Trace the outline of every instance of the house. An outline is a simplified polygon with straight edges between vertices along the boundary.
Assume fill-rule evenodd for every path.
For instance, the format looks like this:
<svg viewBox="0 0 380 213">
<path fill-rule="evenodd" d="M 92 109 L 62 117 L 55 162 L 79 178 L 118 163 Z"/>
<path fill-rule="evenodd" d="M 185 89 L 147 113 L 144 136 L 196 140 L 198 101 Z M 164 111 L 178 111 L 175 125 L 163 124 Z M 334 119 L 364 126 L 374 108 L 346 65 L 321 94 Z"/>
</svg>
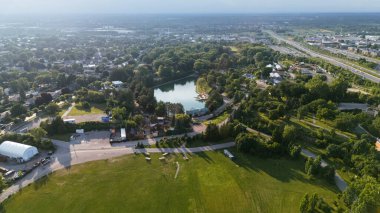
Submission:
<svg viewBox="0 0 380 213">
<path fill-rule="evenodd" d="M 61 90 L 57 90 L 53 92 L 47 92 L 52 96 L 53 100 L 56 100 L 61 94 L 62 93 Z"/>
<path fill-rule="evenodd" d="M 74 119 L 64 119 L 63 122 L 66 123 L 75 124 L 76 120 Z"/>
<path fill-rule="evenodd" d="M 2 121 L 6 118 L 11 115 L 11 113 L 8 109 L 8 111 L 3 111 L 5 112 L 0 113 L 0 121 Z"/>
<path fill-rule="evenodd" d="M 112 86 L 115 88 L 121 88 L 123 86 L 123 82 L 121 81 L 112 81 Z"/>
<path fill-rule="evenodd" d="M 16 95 L 12 95 L 8 97 L 8 100 L 11 102 L 19 102 L 20 100 L 20 95 L 18 94 L 14 94 Z"/>
<path fill-rule="evenodd" d="M 270 77 L 272 81 L 274 84 L 278 84 L 281 83 L 282 79 L 281 75 L 279 73 L 275 72 L 271 72 L 270 75 Z"/>
<path fill-rule="evenodd" d="M 251 79 L 251 80 L 256 78 L 255 75 L 248 73 L 241 75 L 246 78 Z"/>
<path fill-rule="evenodd" d="M 375 144 L 375 149 L 380 152 L 380 140 L 378 137 L 377 140 Z"/>
</svg>

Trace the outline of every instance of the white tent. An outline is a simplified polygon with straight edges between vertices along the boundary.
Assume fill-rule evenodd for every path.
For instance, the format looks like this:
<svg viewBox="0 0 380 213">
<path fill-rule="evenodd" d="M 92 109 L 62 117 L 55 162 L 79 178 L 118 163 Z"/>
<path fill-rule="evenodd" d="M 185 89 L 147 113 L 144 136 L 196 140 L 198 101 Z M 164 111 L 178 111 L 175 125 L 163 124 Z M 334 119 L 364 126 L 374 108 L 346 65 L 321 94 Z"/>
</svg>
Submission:
<svg viewBox="0 0 380 213">
<path fill-rule="evenodd" d="M 27 161 L 37 154 L 38 154 L 38 151 L 36 147 L 31 146 L 15 142 L 8 141 L 4 141 L 0 146 L 0 155 L 6 156 L 11 158 L 22 159 L 23 161 Z"/>
</svg>

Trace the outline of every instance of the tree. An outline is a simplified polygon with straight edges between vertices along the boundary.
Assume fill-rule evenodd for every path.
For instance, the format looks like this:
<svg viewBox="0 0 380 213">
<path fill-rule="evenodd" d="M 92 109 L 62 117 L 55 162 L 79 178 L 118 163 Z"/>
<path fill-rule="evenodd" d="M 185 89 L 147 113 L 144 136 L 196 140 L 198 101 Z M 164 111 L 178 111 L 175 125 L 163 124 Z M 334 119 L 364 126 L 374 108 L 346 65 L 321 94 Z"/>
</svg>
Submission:
<svg viewBox="0 0 380 213">
<path fill-rule="evenodd" d="M 191 121 L 191 119 L 189 115 L 185 114 L 179 114 L 175 115 L 175 128 L 178 130 L 184 130 L 190 127 Z"/>
<path fill-rule="evenodd" d="M 217 125 L 212 123 L 209 123 L 206 128 L 205 135 L 205 139 L 211 141 L 216 141 L 220 139 L 219 129 Z"/>
<path fill-rule="evenodd" d="M 86 110 L 90 110 L 91 108 L 91 104 L 90 106 L 89 102 L 85 101 L 86 102 L 82 102 L 81 107 L 82 105 L 82 108 Z"/>
<path fill-rule="evenodd" d="M 310 203 L 309 199 L 309 195 L 306 193 L 302 199 L 300 205 L 299 209 L 301 213 L 308 213 L 309 211 L 309 204 L 310 206 L 309 202 Z"/>
<path fill-rule="evenodd" d="M 341 159 L 346 155 L 346 151 L 343 149 L 338 145 L 333 144 L 329 144 L 327 147 L 326 152 L 327 150 L 326 155 L 329 157 L 337 158 L 341 158 Z"/>
<path fill-rule="evenodd" d="M 49 103 L 46 107 L 45 109 L 47 114 L 52 115 L 56 115 L 60 109 L 58 105 L 55 103 Z"/>
<path fill-rule="evenodd" d="M 156 115 L 161 117 L 165 117 L 167 115 L 166 106 L 164 102 L 160 101 L 161 102 L 158 102 L 156 107 L 155 110 Z"/>
<path fill-rule="evenodd" d="M 127 118 L 127 111 L 125 107 L 117 107 L 112 109 L 112 118 L 120 123 L 121 122 L 126 118 Z"/>
<path fill-rule="evenodd" d="M 284 142 L 287 144 L 288 144 L 295 141 L 299 138 L 300 134 L 299 130 L 294 126 L 292 125 L 286 125 L 284 128 L 282 135 L 283 141 Z"/>
<path fill-rule="evenodd" d="M 29 133 L 34 137 L 36 141 L 40 141 L 42 138 L 46 137 L 47 133 L 43 128 L 39 127 L 40 128 L 35 128 L 30 130 Z"/>
<path fill-rule="evenodd" d="M 35 105 L 38 106 L 40 106 L 51 102 L 53 99 L 51 95 L 52 94 L 46 93 L 41 93 L 40 97 L 37 97 L 35 101 Z"/>
<path fill-rule="evenodd" d="M 333 110 L 326 108 L 320 108 L 317 110 L 316 117 L 319 119 L 326 119 L 326 120 L 330 119 L 334 119 L 335 115 L 335 112 Z"/>
<path fill-rule="evenodd" d="M 212 91 L 209 97 L 206 102 L 206 106 L 210 111 L 214 111 L 215 110 L 223 104 L 223 99 L 222 95 L 221 95 L 216 91 Z"/>
<path fill-rule="evenodd" d="M 19 103 L 14 105 L 13 105 L 11 109 L 10 110 L 12 116 L 16 117 L 24 114 L 28 112 L 27 111 L 26 107 L 25 107 Z"/>
<path fill-rule="evenodd" d="M 308 90 L 309 88 L 309 91 L 312 96 L 313 97 L 327 99 L 330 91 L 329 87 L 326 82 L 323 81 L 320 77 L 316 76 L 315 77 L 308 81 L 305 85 Z"/>
<path fill-rule="evenodd" d="M 353 114 L 349 113 L 340 113 L 336 118 L 334 121 L 335 123 L 335 127 L 339 129 L 347 131 L 352 129 L 356 127 L 357 123 L 357 119 L 356 118 Z"/>
<path fill-rule="evenodd" d="M 298 159 L 300 157 L 301 151 L 302 150 L 301 146 L 297 145 L 291 145 L 289 150 L 289 154 L 291 158 L 296 159 Z"/>
<path fill-rule="evenodd" d="M 171 78 L 172 76 L 172 68 L 168 67 L 169 66 L 160 65 L 158 70 L 158 74 L 160 77 L 165 79 L 166 78 Z"/>
</svg>

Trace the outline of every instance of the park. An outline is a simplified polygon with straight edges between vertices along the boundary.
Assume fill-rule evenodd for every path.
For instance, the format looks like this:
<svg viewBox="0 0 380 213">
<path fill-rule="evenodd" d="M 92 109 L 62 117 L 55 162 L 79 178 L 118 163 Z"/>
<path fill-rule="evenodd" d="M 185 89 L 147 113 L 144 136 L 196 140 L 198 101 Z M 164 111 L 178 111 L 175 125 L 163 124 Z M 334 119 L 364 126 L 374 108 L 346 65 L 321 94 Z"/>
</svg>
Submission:
<svg viewBox="0 0 380 213">
<path fill-rule="evenodd" d="M 165 162 L 159 161 L 159 154 L 151 154 L 152 162 L 147 162 L 142 154 L 134 154 L 117 158 L 92 162 L 75 166 L 55 172 L 30 185 L 4 203 L 4 211 L 9 212 L 27 212 L 31 209 L 36 212 L 50 212 L 54 211 L 65 212 L 110 212 L 124 210 L 131 212 L 297 212 L 299 201 L 306 193 L 319 193 L 330 205 L 335 200 L 338 189 L 322 180 L 311 179 L 303 173 L 303 164 L 301 160 L 297 161 L 278 159 L 263 159 L 234 152 L 237 158 L 236 162 L 230 160 L 219 151 L 188 154 L 190 160 L 183 160 L 181 154 L 170 154 Z M 179 162 L 181 167 L 177 179 L 175 179 L 176 167 L 175 162 Z"/>
</svg>

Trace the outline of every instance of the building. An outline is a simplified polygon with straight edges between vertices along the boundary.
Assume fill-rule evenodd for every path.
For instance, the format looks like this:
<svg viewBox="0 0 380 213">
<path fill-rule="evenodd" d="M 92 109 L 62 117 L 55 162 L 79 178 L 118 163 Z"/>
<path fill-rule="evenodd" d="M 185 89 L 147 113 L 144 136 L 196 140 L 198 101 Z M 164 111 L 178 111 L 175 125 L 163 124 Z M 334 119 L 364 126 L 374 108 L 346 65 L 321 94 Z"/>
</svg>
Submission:
<svg viewBox="0 0 380 213">
<path fill-rule="evenodd" d="M 33 157 L 38 154 L 38 151 L 36 147 L 31 146 L 15 142 L 9 141 L 4 141 L 0 146 L 0 155 L 5 156 L 9 158 L 16 159 L 20 162 L 24 162 L 29 160 Z"/>
<path fill-rule="evenodd" d="M 117 88 L 121 88 L 123 86 L 123 82 L 121 81 L 112 81 L 112 83 L 113 87 Z"/>
<path fill-rule="evenodd" d="M 380 139 L 378 138 L 375 144 L 375 149 L 380 152 Z"/>
<path fill-rule="evenodd" d="M 121 132 L 120 136 L 122 140 L 125 140 L 126 138 L 126 129 L 125 128 L 121 128 Z"/>
<path fill-rule="evenodd" d="M 279 73 L 275 72 L 271 72 L 270 75 L 270 77 L 272 81 L 274 84 L 278 84 L 281 83 L 282 79 L 281 75 Z"/>
<path fill-rule="evenodd" d="M 76 120 L 74 119 L 64 119 L 63 122 L 66 123 L 75 124 Z"/>
</svg>

